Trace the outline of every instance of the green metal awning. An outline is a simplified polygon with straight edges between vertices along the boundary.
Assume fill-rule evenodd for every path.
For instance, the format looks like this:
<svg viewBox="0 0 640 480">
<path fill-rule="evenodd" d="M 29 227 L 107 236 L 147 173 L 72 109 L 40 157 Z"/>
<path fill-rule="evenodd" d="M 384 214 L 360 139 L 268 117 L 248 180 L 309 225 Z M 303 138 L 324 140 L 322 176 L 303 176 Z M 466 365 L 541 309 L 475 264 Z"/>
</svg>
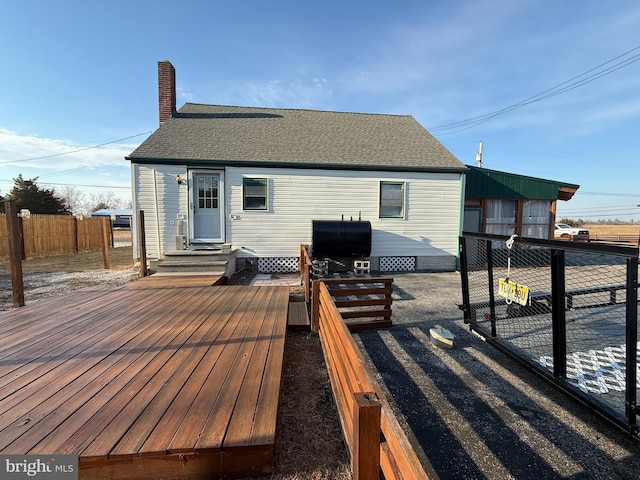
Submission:
<svg viewBox="0 0 640 480">
<path fill-rule="evenodd" d="M 497 171 L 478 167 L 470 166 L 466 176 L 466 198 L 519 199 L 569 200 L 578 189 L 579 185 Z"/>
</svg>

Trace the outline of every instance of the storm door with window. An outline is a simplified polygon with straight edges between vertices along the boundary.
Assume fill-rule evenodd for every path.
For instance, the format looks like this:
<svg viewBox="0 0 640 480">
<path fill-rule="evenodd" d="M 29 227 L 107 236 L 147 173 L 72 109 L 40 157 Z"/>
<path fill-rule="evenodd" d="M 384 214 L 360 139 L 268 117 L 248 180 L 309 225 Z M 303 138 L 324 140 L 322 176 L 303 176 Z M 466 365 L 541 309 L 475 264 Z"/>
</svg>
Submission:
<svg viewBox="0 0 640 480">
<path fill-rule="evenodd" d="M 222 174 L 209 172 L 191 172 L 191 209 L 192 219 L 191 223 L 192 243 L 204 242 L 206 243 L 223 242 L 223 206 L 224 192 L 222 184 Z"/>
</svg>

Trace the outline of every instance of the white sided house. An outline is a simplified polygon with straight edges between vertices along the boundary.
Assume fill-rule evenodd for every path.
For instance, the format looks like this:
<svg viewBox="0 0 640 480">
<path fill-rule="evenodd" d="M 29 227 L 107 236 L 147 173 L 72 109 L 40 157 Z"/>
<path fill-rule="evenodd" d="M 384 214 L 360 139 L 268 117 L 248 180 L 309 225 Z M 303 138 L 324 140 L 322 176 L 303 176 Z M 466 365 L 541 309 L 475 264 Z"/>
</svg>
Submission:
<svg viewBox="0 0 640 480">
<path fill-rule="evenodd" d="M 291 109 L 240 107 L 186 103 L 178 112 L 175 107 L 175 71 L 168 61 L 158 63 L 159 81 L 160 127 L 129 156 L 132 168 L 134 216 L 140 210 L 144 210 L 147 257 L 161 259 L 180 250 L 225 247 L 234 251 L 238 267 L 250 262 L 264 272 L 297 271 L 301 244 L 312 244 L 312 222 L 320 220 L 371 222 L 370 262 L 372 270 L 385 271 L 414 270 L 455 270 L 464 201 L 465 166 L 410 116 L 350 113 Z M 138 221 L 134 219 L 134 236 Z"/>
</svg>

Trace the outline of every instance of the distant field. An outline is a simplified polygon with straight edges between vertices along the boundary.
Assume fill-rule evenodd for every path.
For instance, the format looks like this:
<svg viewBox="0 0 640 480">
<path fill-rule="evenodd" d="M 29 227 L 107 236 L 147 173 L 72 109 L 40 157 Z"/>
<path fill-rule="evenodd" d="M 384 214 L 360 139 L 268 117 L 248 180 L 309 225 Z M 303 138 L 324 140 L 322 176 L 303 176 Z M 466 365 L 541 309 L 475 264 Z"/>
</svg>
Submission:
<svg viewBox="0 0 640 480">
<path fill-rule="evenodd" d="M 598 224 L 592 225 L 588 224 L 583 227 L 588 229 L 591 235 L 636 235 L 640 232 L 640 225 L 623 224 L 625 225 L 602 225 Z"/>
<path fill-rule="evenodd" d="M 592 225 L 584 225 L 583 227 L 589 230 L 590 237 L 591 241 L 600 239 L 605 240 L 613 240 L 630 241 L 635 243 L 640 235 L 640 226 L 638 225 L 625 224 L 619 225 L 606 225 L 594 224 Z"/>
</svg>

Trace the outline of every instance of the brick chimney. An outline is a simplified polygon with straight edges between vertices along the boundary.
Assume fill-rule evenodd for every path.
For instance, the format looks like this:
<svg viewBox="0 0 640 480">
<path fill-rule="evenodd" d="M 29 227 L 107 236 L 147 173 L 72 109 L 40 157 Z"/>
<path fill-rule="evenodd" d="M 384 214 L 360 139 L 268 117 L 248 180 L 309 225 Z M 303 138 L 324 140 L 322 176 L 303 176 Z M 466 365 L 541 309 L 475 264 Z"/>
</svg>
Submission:
<svg viewBox="0 0 640 480">
<path fill-rule="evenodd" d="M 159 106 L 159 123 L 161 125 L 173 115 L 176 111 L 176 92 L 175 69 L 169 61 L 166 60 L 158 62 L 158 84 Z"/>
</svg>

